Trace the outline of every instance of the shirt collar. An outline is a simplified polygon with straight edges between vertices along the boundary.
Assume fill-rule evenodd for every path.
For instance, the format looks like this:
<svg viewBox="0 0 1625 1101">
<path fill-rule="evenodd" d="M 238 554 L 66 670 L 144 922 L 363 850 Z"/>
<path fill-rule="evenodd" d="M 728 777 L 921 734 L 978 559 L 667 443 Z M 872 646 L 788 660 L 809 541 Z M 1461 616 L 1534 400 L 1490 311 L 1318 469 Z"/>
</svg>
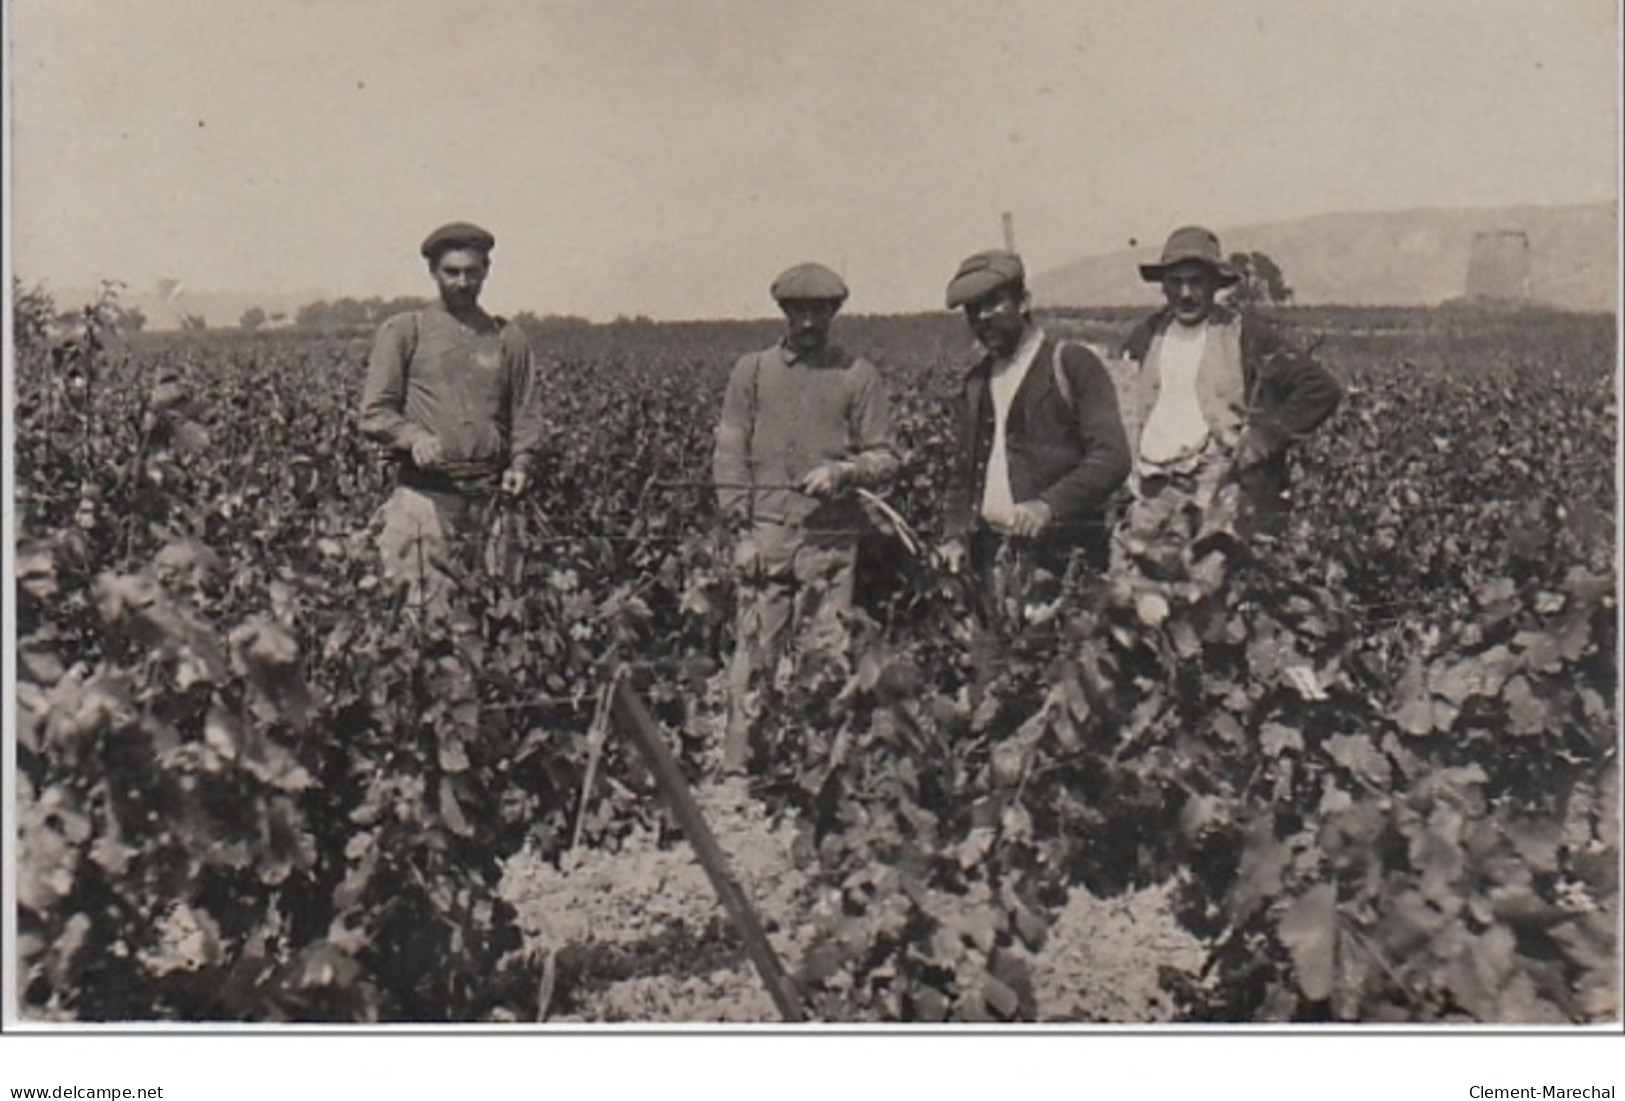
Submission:
<svg viewBox="0 0 1625 1101">
<path fill-rule="evenodd" d="M 437 312 L 454 322 L 469 327 L 482 329 L 491 324 L 493 319 L 484 309 L 477 304 L 472 318 L 460 318 L 451 312 L 442 299 L 436 298 L 424 310 L 431 312 Z"/>
<path fill-rule="evenodd" d="M 992 359 L 991 368 L 992 373 L 997 374 L 1012 368 L 1024 371 L 1036 355 L 1046 337 L 1044 331 L 1036 324 L 1029 324 L 1021 340 L 1012 354 L 1008 358 L 1000 357 Z"/>
<path fill-rule="evenodd" d="M 1222 326 L 1233 322 L 1240 316 L 1235 309 L 1222 303 L 1215 303 L 1201 325 L 1187 328 L 1199 328 L 1205 330 L 1212 327 Z M 1160 329 L 1164 331 L 1169 328 L 1182 325 L 1173 314 L 1171 307 L 1164 307 L 1161 312 L 1161 322 Z"/>
<path fill-rule="evenodd" d="M 1194 343 L 1204 338 L 1212 323 L 1211 317 L 1196 325 L 1185 325 L 1174 318 L 1164 330 L 1163 336 Z"/>
<path fill-rule="evenodd" d="M 822 367 L 836 365 L 843 359 L 842 352 L 834 343 L 828 343 L 820 350 L 805 354 L 797 353 L 782 338 L 779 345 L 780 354 L 786 366 L 792 366 L 802 363 L 815 367 Z"/>
</svg>

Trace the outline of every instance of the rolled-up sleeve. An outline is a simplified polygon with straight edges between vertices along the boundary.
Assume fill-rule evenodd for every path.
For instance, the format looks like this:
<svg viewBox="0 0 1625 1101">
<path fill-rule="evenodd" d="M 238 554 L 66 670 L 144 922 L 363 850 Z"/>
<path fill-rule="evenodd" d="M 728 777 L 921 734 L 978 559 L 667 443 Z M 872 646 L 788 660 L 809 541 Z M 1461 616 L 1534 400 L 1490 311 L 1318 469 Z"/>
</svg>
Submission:
<svg viewBox="0 0 1625 1101">
<path fill-rule="evenodd" d="M 729 376 L 716 433 L 712 467 L 719 508 L 727 516 L 742 517 L 749 511 L 749 491 L 743 488 L 751 483 L 748 451 L 753 413 L 751 383 L 755 368 L 755 356 L 746 356 L 736 362 Z"/>
<path fill-rule="evenodd" d="M 877 368 L 866 360 L 860 360 L 858 366 L 859 376 L 852 414 L 854 481 L 861 486 L 871 488 L 883 486 L 895 478 L 901 467 L 901 458 L 896 438 L 888 387 Z"/>
<path fill-rule="evenodd" d="M 411 422 L 405 415 L 408 360 L 411 354 L 410 333 L 414 321 L 410 315 L 398 315 L 384 322 L 378 330 L 369 357 L 359 420 L 361 430 L 366 437 L 393 449 L 409 452 L 415 441 L 431 434 L 427 430 Z"/>
<path fill-rule="evenodd" d="M 527 470 L 533 467 L 545 439 L 547 428 L 538 368 L 529 342 L 517 326 L 511 324 L 503 331 L 503 343 L 508 379 L 510 430 L 510 464 Z"/>
<path fill-rule="evenodd" d="M 1343 388 L 1336 378 L 1307 351 L 1288 341 L 1276 326 L 1258 318 L 1248 318 L 1243 333 L 1245 344 L 1244 355 L 1258 364 L 1259 377 L 1250 425 L 1262 433 L 1272 452 L 1309 434 L 1333 414 L 1341 401 Z"/>
</svg>

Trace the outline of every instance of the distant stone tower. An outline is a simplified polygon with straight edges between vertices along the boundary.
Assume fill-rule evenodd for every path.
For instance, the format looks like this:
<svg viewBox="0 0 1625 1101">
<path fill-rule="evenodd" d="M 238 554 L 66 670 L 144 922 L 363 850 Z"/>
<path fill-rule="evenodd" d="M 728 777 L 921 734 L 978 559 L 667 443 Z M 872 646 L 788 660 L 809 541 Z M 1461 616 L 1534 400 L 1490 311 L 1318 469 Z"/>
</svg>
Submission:
<svg viewBox="0 0 1625 1101">
<path fill-rule="evenodd" d="M 1472 299 L 1525 302 L 1530 300 L 1530 251 L 1527 233 L 1521 230 L 1480 232 L 1474 235 L 1469 261 L 1466 285 L 1467 296 Z"/>
</svg>

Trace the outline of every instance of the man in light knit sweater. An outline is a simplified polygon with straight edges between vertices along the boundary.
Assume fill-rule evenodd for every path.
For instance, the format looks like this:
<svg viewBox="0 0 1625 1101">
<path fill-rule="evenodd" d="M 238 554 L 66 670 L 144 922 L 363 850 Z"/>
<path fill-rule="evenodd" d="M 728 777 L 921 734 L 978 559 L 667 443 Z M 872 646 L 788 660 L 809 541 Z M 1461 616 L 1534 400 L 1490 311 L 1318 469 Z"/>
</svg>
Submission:
<svg viewBox="0 0 1625 1101">
<path fill-rule="evenodd" d="M 968 562 L 984 584 L 996 580 L 989 571 L 1001 548 L 1008 542 L 1057 579 L 1065 575 L 1074 550 L 1096 569 L 1105 569 L 1109 545 L 1104 506 L 1129 473 L 1130 457 L 1113 384 L 1102 362 L 1082 343 L 1057 344 L 1033 320 L 1020 257 L 1010 252 L 989 250 L 964 260 L 946 290 L 948 308 L 962 308 L 985 354 L 965 376 L 957 466 L 949 489 L 943 557 L 952 570 Z M 1045 600 L 1050 593 L 1027 593 L 1028 603 Z"/>
<path fill-rule="evenodd" d="M 485 312 L 478 304 L 495 239 L 488 231 L 467 223 L 451 223 L 430 233 L 419 248 L 440 294 L 435 305 L 389 318 L 379 328 L 370 354 L 360 410 L 361 432 L 387 448 L 397 467 L 397 487 L 381 511 L 382 528 L 378 541 L 386 579 L 408 588 L 410 604 L 434 616 L 449 612 L 453 580 L 448 565 L 460 541 L 483 540 L 487 533 L 479 530 L 480 503 L 499 493 L 515 497 L 526 490 L 545 429 L 532 354 L 521 329 Z M 515 547 L 487 542 L 482 548 L 485 566 L 494 572 L 508 569 Z"/>
<path fill-rule="evenodd" d="M 838 629 L 839 614 L 852 604 L 857 536 L 868 520 L 851 490 L 883 486 L 900 466 L 885 383 L 874 365 L 829 343 L 830 325 L 849 293 L 838 274 L 814 262 L 785 270 L 770 287 L 787 321 L 786 335 L 775 345 L 740 358 L 731 371 L 716 437 L 713 470 L 721 511 L 743 531 L 735 556 L 740 578 L 735 651 L 729 666 L 730 705 L 724 748 L 724 772 L 737 775 L 748 771 L 751 737 L 758 709 L 754 681 L 775 669 L 792 622 Z"/>
<path fill-rule="evenodd" d="M 1131 372 L 1123 409 L 1135 453 L 1137 495 L 1144 499 L 1168 487 L 1189 486 L 1200 473 L 1220 463 L 1232 464 L 1258 530 L 1269 531 L 1278 524 L 1287 508 L 1287 450 L 1328 418 L 1340 402 L 1341 386 L 1308 354 L 1289 345 L 1274 324 L 1254 314 L 1235 312 L 1215 302 L 1219 291 L 1237 282 L 1240 276 L 1224 261 L 1218 237 L 1200 226 L 1178 228 L 1169 238 L 1158 263 L 1140 266 L 1144 280 L 1160 283 L 1168 305 L 1135 328 L 1123 351 Z"/>
</svg>

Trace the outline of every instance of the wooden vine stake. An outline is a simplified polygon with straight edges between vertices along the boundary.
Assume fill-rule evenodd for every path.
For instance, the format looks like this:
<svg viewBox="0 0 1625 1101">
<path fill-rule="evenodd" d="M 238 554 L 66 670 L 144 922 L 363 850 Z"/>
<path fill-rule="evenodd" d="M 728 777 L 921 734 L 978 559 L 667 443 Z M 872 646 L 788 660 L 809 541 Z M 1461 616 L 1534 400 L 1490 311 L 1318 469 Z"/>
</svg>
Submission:
<svg viewBox="0 0 1625 1101">
<path fill-rule="evenodd" d="M 749 955 L 782 1018 L 792 1023 L 805 1021 L 800 995 L 770 945 L 760 920 L 729 869 L 727 861 L 692 794 L 675 759 L 647 707 L 618 670 L 612 681 L 611 718 L 633 741 L 653 773 L 697 855 L 733 925 L 744 942 Z"/>
</svg>

